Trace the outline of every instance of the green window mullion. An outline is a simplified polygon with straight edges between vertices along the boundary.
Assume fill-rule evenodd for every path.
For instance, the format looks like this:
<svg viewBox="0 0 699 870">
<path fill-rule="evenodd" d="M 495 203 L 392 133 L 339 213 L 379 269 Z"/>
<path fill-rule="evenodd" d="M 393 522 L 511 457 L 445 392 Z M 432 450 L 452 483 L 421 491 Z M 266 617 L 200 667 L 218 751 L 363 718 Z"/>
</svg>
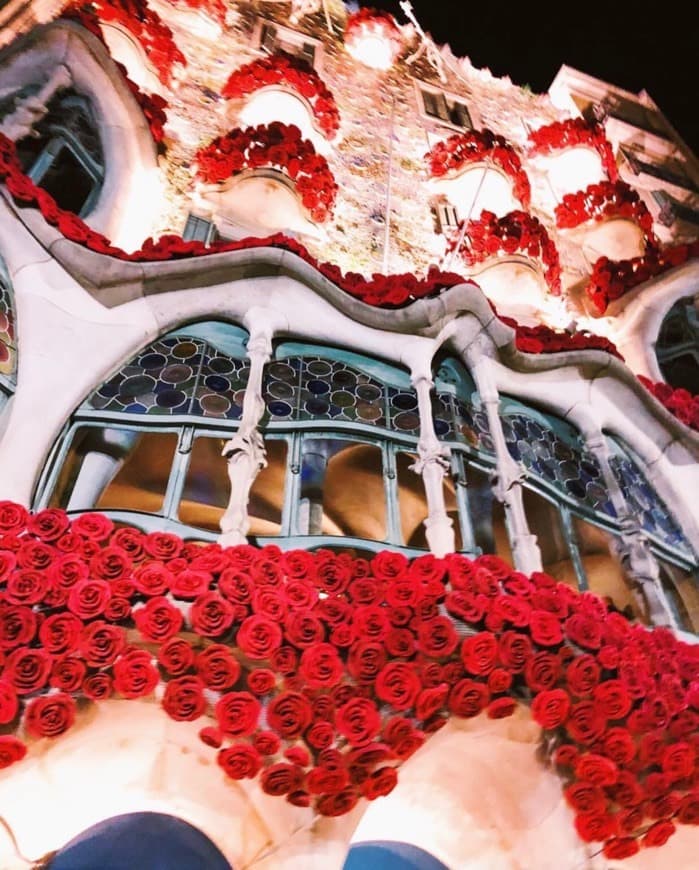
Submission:
<svg viewBox="0 0 699 870">
<path fill-rule="evenodd" d="M 387 542 L 392 544 L 403 545 L 400 515 L 400 508 L 398 502 L 397 471 L 396 456 L 399 445 L 384 441 L 381 445 L 384 471 L 384 492 L 386 503 L 387 531 Z"/>
<path fill-rule="evenodd" d="M 570 510 L 563 504 L 560 503 L 557 505 L 564 536 L 578 582 L 579 591 L 585 591 L 589 590 L 589 585 L 579 548 Z"/>
<path fill-rule="evenodd" d="M 462 541 L 463 550 L 475 554 L 477 550 L 469 506 L 467 486 L 467 480 L 465 472 L 465 458 L 459 451 L 452 451 L 451 464 L 451 472 L 455 485 L 455 490 Z"/>
<path fill-rule="evenodd" d="M 283 511 L 283 522 L 288 523 L 289 534 L 293 536 L 301 534 L 299 527 L 299 510 L 300 506 L 302 451 L 304 433 L 297 431 L 291 435 L 291 442 L 288 454 L 286 482 L 286 496 Z"/>
<path fill-rule="evenodd" d="M 179 506 L 185 479 L 188 469 L 194 437 L 194 426 L 184 426 L 179 433 L 177 447 L 163 502 L 163 515 L 170 518 L 177 519 Z"/>
</svg>

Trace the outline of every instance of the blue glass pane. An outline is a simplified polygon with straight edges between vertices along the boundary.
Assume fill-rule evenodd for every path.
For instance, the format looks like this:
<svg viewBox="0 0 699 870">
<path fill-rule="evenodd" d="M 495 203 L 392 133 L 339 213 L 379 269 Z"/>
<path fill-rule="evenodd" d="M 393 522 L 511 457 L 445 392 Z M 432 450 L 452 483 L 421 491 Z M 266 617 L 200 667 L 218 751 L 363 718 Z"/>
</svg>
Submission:
<svg viewBox="0 0 699 870">
<path fill-rule="evenodd" d="M 501 419 L 508 451 L 515 461 L 523 463 L 529 476 L 543 480 L 574 501 L 596 512 L 616 518 L 616 512 L 609 498 L 601 470 L 594 455 L 587 450 L 579 434 L 561 421 L 549 421 L 545 415 L 536 412 L 528 413 L 528 409 L 509 399 L 508 406 Z"/>
<path fill-rule="evenodd" d="M 4 376 L 14 383 L 16 368 L 16 347 L 14 303 L 11 285 L 4 266 L 0 260 L 0 375 Z"/>
<path fill-rule="evenodd" d="M 154 341 L 90 396 L 86 404 L 92 409 L 132 414 L 165 415 L 185 415 L 234 420 L 239 419 L 242 413 L 243 398 L 249 375 L 249 366 L 238 330 L 223 324 L 214 324 L 220 332 L 230 330 L 232 338 L 229 342 L 217 341 L 217 346 L 199 337 L 183 333 L 169 335 Z M 201 324 L 191 331 L 202 333 L 205 325 Z"/>
<path fill-rule="evenodd" d="M 664 502 L 650 484 L 639 466 L 629 455 L 616 451 L 610 458 L 610 465 L 621 486 L 628 507 L 638 520 L 644 530 L 666 544 L 684 553 L 693 558 L 692 548 Z"/>
<path fill-rule="evenodd" d="M 370 841 L 354 844 L 350 847 L 343 870 L 447 870 L 447 866 L 430 853 L 412 844 L 394 841 Z"/>
</svg>

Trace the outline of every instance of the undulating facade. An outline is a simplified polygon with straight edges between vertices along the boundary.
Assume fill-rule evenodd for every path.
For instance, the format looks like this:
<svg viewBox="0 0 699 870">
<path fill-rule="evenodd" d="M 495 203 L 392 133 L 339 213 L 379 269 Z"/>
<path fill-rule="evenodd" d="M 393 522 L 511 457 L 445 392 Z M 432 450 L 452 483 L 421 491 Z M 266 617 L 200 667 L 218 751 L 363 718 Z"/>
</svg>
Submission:
<svg viewBox="0 0 699 870">
<path fill-rule="evenodd" d="M 234 2 L 220 0 L 93 0 L 83 3 L 9 1 L 0 11 L 0 868 L 132 868 L 535 870 L 692 868 L 699 845 L 699 464 L 699 164 L 652 100 L 564 66 L 543 96 L 493 75 L 432 41 L 406 2 L 402 18 L 329 0 Z"/>
</svg>

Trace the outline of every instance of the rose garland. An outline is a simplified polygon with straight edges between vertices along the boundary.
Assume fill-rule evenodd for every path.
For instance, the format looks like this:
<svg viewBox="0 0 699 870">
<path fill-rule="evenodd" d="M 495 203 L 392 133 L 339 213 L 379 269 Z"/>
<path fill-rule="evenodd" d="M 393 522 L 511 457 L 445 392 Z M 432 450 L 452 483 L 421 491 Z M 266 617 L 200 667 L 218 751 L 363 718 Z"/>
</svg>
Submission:
<svg viewBox="0 0 699 870">
<path fill-rule="evenodd" d="M 466 165 L 474 163 L 490 163 L 502 170 L 510 179 L 513 185 L 513 193 L 524 209 L 528 208 L 531 198 L 531 187 L 527 176 L 522 167 L 519 157 L 514 149 L 505 138 L 486 129 L 477 131 L 473 130 L 452 135 L 447 140 L 437 143 L 425 156 L 431 176 L 438 178 L 459 171 Z"/>
<path fill-rule="evenodd" d="M 595 262 L 586 291 L 599 314 L 604 314 L 610 302 L 620 298 L 635 287 L 671 269 L 699 256 L 699 240 L 691 243 L 678 245 L 661 249 L 652 249 L 642 256 L 620 261 L 612 261 L 605 257 L 601 257 Z"/>
<path fill-rule="evenodd" d="M 638 379 L 649 392 L 669 411 L 683 423 L 693 429 L 699 431 L 699 395 L 694 395 L 684 388 L 675 388 L 664 382 L 654 382 L 645 376 L 639 375 Z"/>
<path fill-rule="evenodd" d="M 308 100 L 319 127 L 328 138 L 332 138 L 339 128 L 340 117 L 333 94 L 325 85 L 315 70 L 304 60 L 280 51 L 274 55 L 251 62 L 234 71 L 227 80 L 221 95 L 227 99 L 240 99 L 262 88 L 283 83 Z"/>
<path fill-rule="evenodd" d="M 579 146 L 588 146 L 594 148 L 599 154 L 602 160 L 603 166 L 608 178 L 612 182 L 616 182 L 618 178 L 618 171 L 612 147 L 606 136 L 603 125 L 580 118 L 571 118 L 541 127 L 529 133 L 529 155 L 548 155 L 556 151 Z"/>
<path fill-rule="evenodd" d="M 537 218 L 522 211 L 516 210 L 500 218 L 490 211 L 483 211 L 479 219 L 468 221 L 463 243 L 458 251 L 468 265 L 480 263 L 495 255 L 519 253 L 539 260 L 544 270 L 544 276 L 552 295 L 561 295 L 561 271 L 558 253 L 545 228 Z M 455 249 L 462 232 L 462 225 L 455 231 L 449 244 L 449 250 Z"/>
<path fill-rule="evenodd" d="M 350 53 L 354 54 L 358 43 L 367 36 L 376 39 L 380 39 L 388 45 L 392 61 L 396 58 L 402 47 L 401 33 L 393 16 L 387 12 L 368 7 L 361 7 L 350 15 L 349 15 L 345 26 L 344 39 L 345 45 Z"/>
<path fill-rule="evenodd" d="M 263 167 L 274 167 L 282 171 L 293 180 L 304 207 L 309 211 L 314 221 L 323 222 L 331 216 L 338 188 L 325 158 L 317 153 L 311 142 L 301 138 L 301 132 L 297 126 L 274 122 L 268 125 L 260 125 L 243 129 L 237 128 L 222 136 L 218 137 L 197 152 L 195 159 L 198 165 L 198 176 L 209 183 L 218 183 L 247 169 L 254 170 Z"/>
<path fill-rule="evenodd" d="M 678 824 L 699 824 L 699 647 L 683 643 L 668 630 L 636 626 L 591 593 L 580 593 L 540 572 L 528 578 L 495 556 L 407 559 L 402 553 L 383 551 L 369 561 L 329 552 L 187 544 L 173 534 L 117 527 L 103 514 L 84 514 L 72 520 L 62 510 L 48 509 L 31 516 L 20 504 L 0 502 L 0 768 L 19 762 L 34 739 L 58 737 L 71 728 L 82 705 L 116 696 L 127 699 L 155 697 L 175 721 L 214 720 L 199 731 L 203 742 L 217 750 L 217 762 L 231 779 L 259 778 L 263 791 L 330 816 L 346 814 L 362 797 L 372 800 L 391 791 L 397 782 L 397 767 L 452 716 L 511 716 L 518 703 L 531 704 L 533 718 L 544 730 L 544 747 L 566 782 L 565 798 L 576 812 L 575 826 L 583 840 L 603 843 L 606 857 L 621 858 L 666 841 Z"/>
<path fill-rule="evenodd" d="M 115 22 L 130 32 L 141 45 L 149 60 L 155 68 L 161 81 L 168 86 L 171 82 L 172 70 L 175 63 L 186 67 L 186 59 L 175 43 L 172 32 L 155 11 L 149 8 L 145 0 L 87 0 L 83 3 L 79 0 L 61 13 L 65 17 L 74 18 L 101 38 L 98 21 Z"/>
<path fill-rule="evenodd" d="M 658 246 L 658 241 L 654 234 L 652 216 L 636 191 L 624 182 L 605 182 L 589 185 L 585 190 L 564 195 L 561 202 L 555 208 L 556 225 L 560 228 L 574 228 L 589 220 L 601 221 L 611 218 L 624 218 L 636 222 L 643 231 L 646 245 L 653 248 Z"/>
<path fill-rule="evenodd" d="M 515 330 L 516 334 L 515 347 L 520 351 L 533 354 L 551 353 L 592 349 L 605 351 L 623 361 L 623 358 L 614 344 L 609 339 L 582 331 L 576 332 L 557 331 L 543 324 L 535 326 L 520 325 L 514 318 L 498 315 L 499 319 L 508 326 Z"/>
</svg>

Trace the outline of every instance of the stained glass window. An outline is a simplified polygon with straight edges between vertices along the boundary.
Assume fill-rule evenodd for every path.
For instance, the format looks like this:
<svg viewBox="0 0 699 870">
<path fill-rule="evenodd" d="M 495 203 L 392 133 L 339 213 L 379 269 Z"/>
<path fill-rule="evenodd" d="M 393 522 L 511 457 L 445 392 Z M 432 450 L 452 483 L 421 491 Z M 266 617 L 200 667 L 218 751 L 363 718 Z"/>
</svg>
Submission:
<svg viewBox="0 0 699 870">
<path fill-rule="evenodd" d="M 608 437 L 607 442 L 610 448 L 610 464 L 620 484 L 630 511 L 635 515 L 644 531 L 670 547 L 692 557 L 692 548 L 665 503 L 647 480 L 640 466 L 627 448 L 623 447 L 614 439 Z"/>
<path fill-rule="evenodd" d="M 661 327 L 656 344 L 656 352 L 659 366 L 665 379 L 675 388 L 684 388 L 693 393 L 697 392 L 699 383 L 699 295 L 679 300 L 669 311 Z"/>
<path fill-rule="evenodd" d="M 508 450 L 513 459 L 524 464 L 528 474 L 552 486 L 569 499 L 595 512 L 616 518 L 616 513 L 608 495 L 601 470 L 594 456 L 586 449 L 579 433 L 565 422 L 526 407 L 514 399 L 504 398 L 501 406 L 502 424 Z"/>
<path fill-rule="evenodd" d="M 485 410 L 481 407 L 475 384 L 464 366 L 454 358 L 444 360 L 438 368 L 432 402 L 435 431 L 440 440 L 466 446 L 487 453 L 493 453 L 493 446 Z"/>
<path fill-rule="evenodd" d="M 236 327 L 223 324 L 198 324 L 170 334 L 150 344 L 92 394 L 86 404 L 91 409 L 125 414 L 180 415 L 235 420 L 241 417 L 243 398 L 249 375 L 249 363 L 245 357 L 245 333 Z"/>
<path fill-rule="evenodd" d="M 14 304 L 13 294 L 8 272 L 3 261 L 0 258 L 0 398 L 3 393 L 11 393 L 14 387 L 16 372 L 16 359 L 17 355 Z"/>
</svg>

